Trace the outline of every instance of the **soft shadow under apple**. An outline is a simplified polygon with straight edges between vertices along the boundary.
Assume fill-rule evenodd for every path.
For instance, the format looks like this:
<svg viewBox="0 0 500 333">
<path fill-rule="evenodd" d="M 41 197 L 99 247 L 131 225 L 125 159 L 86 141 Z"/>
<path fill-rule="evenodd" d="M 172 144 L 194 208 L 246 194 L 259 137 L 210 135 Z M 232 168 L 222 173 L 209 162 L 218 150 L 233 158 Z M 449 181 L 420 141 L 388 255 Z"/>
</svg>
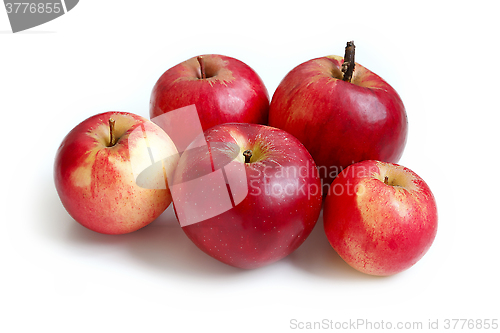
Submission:
<svg viewBox="0 0 500 333">
<path fill-rule="evenodd" d="M 139 265 L 145 265 L 164 274 L 186 274 L 192 276 L 201 276 L 205 278 L 227 276 L 239 276 L 252 273 L 254 270 L 242 270 L 222 263 L 205 254 L 192 243 L 184 233 L 177 222 L 171 206 L 151 224 L 130 234 L 118 235 L 105 235 L 87 229 L 74 221 L 64 209 L 58 197 L 52 181 L 47 181 L 39 186 L 39 214 L 44 222 L 40 227 L 39 231 L 55 243 L 67 249 L 74 247 L 83 247 L 95 253 L 101 251 L 122 251 L 133 260 L 137 260 Z M 303 244 L 294 252 L 282 260 L 291 265 L 312 275 L 331 280 L 364 280 L 376 278 L 359 272 L 352 268 L 340 258 L 330 245 L 323 230 L 323 219 L 321 215 L 313 231 Z"/>
<path fill-rule="evenodd" d="M 144 263 L 148 264 L 154 269 L 177 274 L 203 275 L 204 278 L 210 277 L 231 276 L 245 274 L 247 271 L 226 265 L 212 258 L 200 250 L 188 238 L 184 233 L 175 218 L 172 211 L 172 207 L 169 207 L 166 212 L 162 215 L 150 225 L 135 232 L 134 239 L 128 243 L 127 250 L 133 257 Z"/>
<path fill-rule="evenodd" d="M 78 252 L 82 248 L 86 251 L 94 253 L 113 251 L 123 252 L 125 257 L 129 257 L 132 263 L 137 260 L 139 266 L 150 266 L 152 270 L 159 271 L 166 274 L 177 274 L 202 275 L 206 278 L 212 276 L 216 277 L 238 275 L 245 274 L 245 270 L 238 269 L 221 263 L 202 252 L 192 243 L 182 231 L 176 220 L 171 206 L 159 217 L 149 225 L 130 234 L 116 235 L 105 235 L 90 230 L 80 225 L 66 212 L 59 199 L 52 180 L 48 178 L 38 186 L 38 213 L 41 223 L 37 226 L 38 232 L 57 246 L 62 247 L 64 251 L 74 250 Z"/>
<path fill-rule="evenodd" d="M 349 266 L 335 251 L 330 244 L 323 229 L 323 214 L 321 213 L 320 217 L 315 227 L 309 236 L 300 247 L 287 258 L 296 267 L 316 276 L 327 279 L 332 280 L 364 281 L 378 278 L 361 273 Z"/>
</svg>

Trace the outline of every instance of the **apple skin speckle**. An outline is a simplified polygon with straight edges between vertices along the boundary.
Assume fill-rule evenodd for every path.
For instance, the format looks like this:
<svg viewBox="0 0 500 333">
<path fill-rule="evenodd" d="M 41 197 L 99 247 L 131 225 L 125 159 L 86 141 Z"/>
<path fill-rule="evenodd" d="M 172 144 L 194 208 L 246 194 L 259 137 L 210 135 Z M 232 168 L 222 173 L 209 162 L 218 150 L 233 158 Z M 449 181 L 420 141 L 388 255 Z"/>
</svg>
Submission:
<svg viewBox="0 0 500 333">
<path fill-rule="evenodd" d="M 175 184 L 182 183 L 183 179 L 194 179 L 193 174 L 205 168 L 199 165 L 211 163 L 220 155 L 229 154 L 231 160 L 236 157 L 223 147 L 212 143 L 227 142 L 237 144 L 239 154 L 250 148 L 253 152 L 251 164 L 240 161 L 244 166 L 248 194 L 240 203 L 217 215 L 192 224 L 182 226 L 182 230 L 201 250 L 225 264 L 246 269 L 251 269 L 268 265 L 285 257 L 297 249 L 309 235 L 318 220 L 322 204 L 321 183 L 314 161 L 302 144 L 289 134 L 281 130 L 262 125 L 229 123 L 217 126 L 205 132 L 206 141 L 212 144 L 211 156 L 200 157 L 187 153 L 182 155 L 174 175 Z M 185 207 L 178 207 L 174 200 L 175 211 L 190 209 L 195 206 Z M 218 241 L 203 241 L 207 238 Z M 199 205 L 207 204 L 202 202 L 198 202 Z M 204 175 L 196 174 L 199 178 Z M 299 170 L 303 172 L 293 172 Z"/>
<path fill-rule="evenodd" d="M 396 274 L 409 268 L 419 261 L 432 245 L 437 232 L 438 218 L 436 201 L 428 185 L 412 170 L 396 164 L 369 160 L 352 164 L 335 179 L 324 203 L 324 227 L 328 240 L 337 253 L 352 267 L 366 274 L 384 276 Z M 388 184 L 384 184 L 384 177 L 388 175 Z"/>
<path fill-rule="evenodd" d="M 54 165 L 54 179 L 56 188 L 63 205 L 70 215 L 82 225 L 96 232 L 107 234 L 120 234 L 132 232 L 146 226 L 159 216 L 169 205 L 172 200 L 170 192 L 166 188 L 164 174 L 172 174 L 176 161 L 177 151 L 172 141 L 162 129 L 145 118 L 127 112 L 106 112 L 88 118 L 73 128 L 63 140 L 56 154 Z M 149 175 L 152 187 L 146 188 L 138 185 L 132 169 L 131 158 L 141 161 L 150 161 L 148 150 L 143 136 L 131 135 L 140 126 L 146 128 L 150 147 L 173 153 L 174 158 L 167 162 L 163 163 L 156 173 Z M 115 119 L 115 131 L 116 143 L 110 147 L 110 131 L 109 118 Z"/>
</svg>

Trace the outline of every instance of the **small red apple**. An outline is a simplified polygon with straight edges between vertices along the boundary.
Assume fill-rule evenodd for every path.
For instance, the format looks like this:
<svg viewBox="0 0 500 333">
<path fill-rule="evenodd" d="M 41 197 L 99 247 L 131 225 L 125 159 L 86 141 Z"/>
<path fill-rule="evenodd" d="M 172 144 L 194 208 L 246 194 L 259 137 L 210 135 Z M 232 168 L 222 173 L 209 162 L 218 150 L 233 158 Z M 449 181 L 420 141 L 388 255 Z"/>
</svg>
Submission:
<svg viewBox="0 0 500 333">
<path fill-rule="evenodd" d="M 406 167 L 391 163 L 369 160 L 351 165 L 340 173 L 331 185 L 324 204 L 324 227 L 328 240 L 339 255 L 352 267 L 366 274 L 386 276 L 406 270 L 420 260 L 430 247 L 436 235 L 438 219 L 436 201 L 430 189 L 423 179 Z"/>
<path fill-rule="evenodd" d="M 177 151 L 174 144 L 162 129 L 147 119 L 134 114 L 123 112 L 106 112 L 88 118 L 72 129 L 62 142 L 56 154 L 54 169 L 55 186 L 63 205 L 71 216 L 82 225 L 94 231 L 106 234 L 118 234 L 129 233 L 147 225 L 159 216 L 171 204 L 171 195 L 168 189 L 166 176 L 172 174 L 178 159 Z"/>
<path fill-rule="evenodd" d="M 285 130 L 299 139 L 310 152 L 319 168 L 320 175 L 325 184 L 329 184 L 341 170 L 353 163 L 370 159 L 397 163 L 403 152 L 408 132 L 406 111 L 399 95 L 386 81 L 366 68 L 354 62 L 354 45 L 351 41 L 346 48 L 345 59 L 339 56 L 328 56 L 310 60 L 291 70 L 278 86 L 272 98 L 269 114 L 269 125 Z"/>
<path fill-rule="evenodd" d="M 269 107 L 269 95 L 264 83 L 254 70 L 244 63 L 236 59 L 222 55 L 210 54 L 191 58 L 167 70 L 156 83 L 151 94 L 150 105 L 150 118 L 153 119 L 170 111 L 193 105 L 197 108 L 203 131 L 216 125 L 229 122 L 267 124 Z"/>
<path fill-rule="evenodd" d="M 321 186 L 316 166 L 310 155 L 302 144 L 290 134 L 275 128 L 254 124 L 229 123 L 213 127 L 197 138 L 182 154 L 174 174 L 173 182 L 170 183 L 176 215 L 184 232 L 199 248 L 212 257 L 226 264 L 247 269 L 260 267 L 280 260 L 298 248 L 310 233 L 315 225 L 320 213 L 322 201 Z"/>
</svg>

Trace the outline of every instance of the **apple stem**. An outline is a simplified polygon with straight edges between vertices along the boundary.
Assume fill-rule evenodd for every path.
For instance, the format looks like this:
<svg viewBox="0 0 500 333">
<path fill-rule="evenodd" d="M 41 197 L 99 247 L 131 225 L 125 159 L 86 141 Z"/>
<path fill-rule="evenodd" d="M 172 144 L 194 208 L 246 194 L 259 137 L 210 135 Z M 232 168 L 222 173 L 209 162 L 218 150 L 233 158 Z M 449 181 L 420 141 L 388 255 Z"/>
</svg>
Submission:
<svg viewBox="0 0 500 333">
<path fill-rule="evenodd" d="M 201 76 L 202 79 L 206 79 L 206 76 L 204 62 L 202 56 L 198 56 L 197 59 L 200 66 Z"/>
<path fill-rule="evenodd" d="M 245 156 L 245 163 L 250 163 L 250 160 L 252 156 L 252 151 L 250 150 L 246 150 L 243 153 L 244 158 Z"/>
<path fill-rule="evenodd" d="M 384 180 L 384 184 L 389 185 L 388 176 L 385 176 Z"/>
<path fill-rule="evenodd" d="M 110 147 L 114 146 L 116 142 L 114 141 L 116 140 L 114 134 L 115 120 L 112 118 L 110 118 L 109 121 L 110 136 L 109 137 L 109 147 Z"/>
<path fill-rule="evenodd" d="M 354 70 L 355 64 L 355 46 L 353 41 L 347 42 L 347 44 L 345 50 L 344 61 L 342 65 L 342 72 L 344 73 L 343 80 L 350 83 L 351 81 Z"/>
</svg>

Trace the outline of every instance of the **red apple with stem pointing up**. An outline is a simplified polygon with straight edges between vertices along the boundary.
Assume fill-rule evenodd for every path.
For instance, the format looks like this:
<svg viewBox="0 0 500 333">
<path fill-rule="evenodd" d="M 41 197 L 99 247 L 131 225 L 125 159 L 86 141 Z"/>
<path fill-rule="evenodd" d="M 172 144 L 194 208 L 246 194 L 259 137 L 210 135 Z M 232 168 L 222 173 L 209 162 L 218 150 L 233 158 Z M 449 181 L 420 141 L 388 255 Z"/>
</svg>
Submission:
<svg viewBox="0 0 500 333">
<path fill-rule="evenodd" d="M 147 119 L 131 113 L 123 112 L 106 112 L 91 117 L 83 121 L 71 130 L 63 140 L 57 152 L 54 167 L 54 176 L 56 188 L 63 205 L 71 216 L 78 222 L 89 229 L 106 234 L 122 234 L 135 231 L 151 223 L 169 206 L 172 201 L 166 178 L 173 173 L 178 157 L 176 147 L 168 135 L 159 127 Z"/>
<path fill-rule="evenodd" d="M 289 133 L 275 128 L 254 124 L 229 123 L 213 127 L 197 138 L 182 154 L 170 185 L 172 193 L 176 215 L 183 230 L 190 239 L 203 251 L 214 258 L 229 265 L 247 269 L 260 267 L 282 259 L 300 246 L 312 230 L 319 216 L 322 202 L 321 185 L 315 163 L 303 145 Z"/>
<path fill-rule="evenodd" d="M 367 274 L 384 276 L 395 274 L 409 268 L 422 258 L 432 244 L 436 235 L 438 219 L 436 201 L 429 187 L 422 178 L 408 168 L 392 163 L 368 160 L 353 164 L 341 172 L 330 186 L 324 205 L 324 227 L 328 240 L 340 256 L 352 267 Z"/>
<path fill-rule="evenodd" d="M 267 124 L 269 108 L 269 97 L 268 92 L 262 80 L 254 70 L 243 62 L 231 57 L 214 54 L 209 54 L 191 58 L 167 70 L 157 81 L 152 92 L 150 102 L 150 118 L 152 119 L 174 110 L 195 104 L 203 131 L 216 125 L 229 122 Z"/>
<path fill-rule="evenodd" d="M 354 61 L 354 42 L 348 42 L 344 58 L 339 56 L 328 56 L 309 60 L 291 70 L 280 83 L 272 97 L 269 116 L 269 125 L 286 130 L 300 140 L 310 152 L 319 168 L 321 179 L 329 185 L 338 173 L 352 163 L 370 159 L 392 162 L 397 162 L 401 156 L 406 142 L 408 129 L 406 112 L 402 100 L 395 90 L 379 76 Z"/>
</svg>

